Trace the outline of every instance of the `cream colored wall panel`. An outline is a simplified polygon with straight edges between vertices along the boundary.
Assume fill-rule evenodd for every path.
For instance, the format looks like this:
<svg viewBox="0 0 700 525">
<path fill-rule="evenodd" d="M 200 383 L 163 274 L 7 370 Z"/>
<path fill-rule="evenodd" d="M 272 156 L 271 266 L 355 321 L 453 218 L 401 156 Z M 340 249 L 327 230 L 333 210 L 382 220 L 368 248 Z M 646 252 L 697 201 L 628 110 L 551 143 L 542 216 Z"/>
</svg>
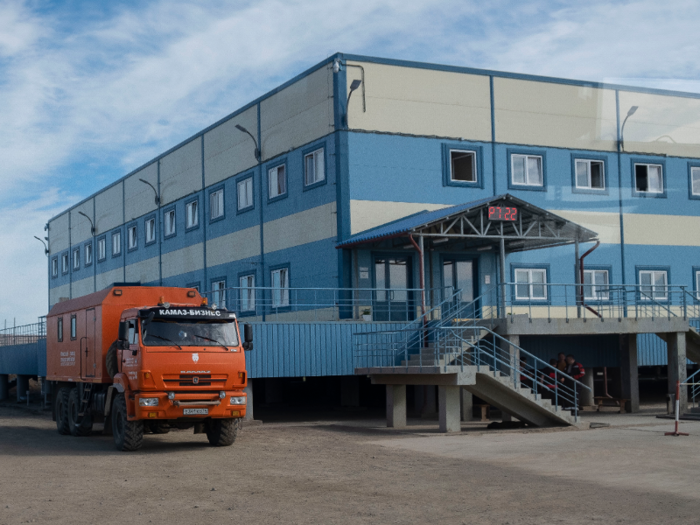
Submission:
<svg viewBox="0 0 700 525">
<path fill-rule="evenodd" d="M 624 226 L 625 238 L 625 244 L 654 245 L 681 246 L 700 246 L 700 217 L 691 216 L 658 215 L 652 214 L 625 214 Z"/>
<path fill-rule="evenodd" d="M 620 231 L 619 214 L 610 212 L 596 212 L 584 211 L 562 210 L 548 210 L 553 213 L 593 231 L 597 233 L 601 243 L 620 244 Z"/>
<path fill-rule="evenodd" d="M 495 77 L 494 82 L 495 128 L 497 142 L 581 149 L 590 149 L 612 151 L 616 151 L 616 108 L 614 91 L 578 86 Z"/>
<path fill-rule="evenodd" d="M 246 134 L 237 129 L 235 125 L 240 125 L 247 129 L 253 136 L 257 137 L 257 106 L 253 106 L 244 112 L 218 126 L 205 134 L 204 138 L 205 166 L 205 185 L 210 186 L 256 165 L 254 141 Z"/>
<path fill-rule="evenodd" d="M 62 298 L 68 298 L 70 293 L 70 288 L 69 283 L 61 286 L 49 289 L 49 303 L 50 305 L 49 309 L 55 305 Z"/>
<path fill-rule="evenodd" d="M 121 267 L 116 269 L 101 273 L 98 273 L 96 277 L 96 289 L 99 291 L 104 289 L 110 286 L 116 282 L 124 282 L 124 277 L 123 270 Z"/>
<path fill-rule="evenodd" d="M 79 280 L 72 283 L 72 298 L 81 297 L 90 294 L 94 292 L 94 279 L 91 275 L 90 277 Z"/>
<path fill-rule="evenodd" d="M 69 249 L 69 214 L 67 212 L 59 216 L 49 223 L 49 232 L 48 230 L 50 255 L 55 255 L 64 250 Z"/>
<path fill-rule="evenodd" d="M 179 148 L 160 160 L 161 196 L 162 206 L 192 193 L 202 189 L 201 169 L 202 165 L 201 152 L 201 139 L 197 138 Z"/>
<path fill-rule="evenodd" d="M 471 140 L 491 141 L 490 108 L 490 89 L 488 76 L 438 71 L 424 69 L 368 63 L 350 63 L 362 66 L 365 71 L 366 113 L 362 110 L 362 86 L 353 93 L 349 106 L 348 124 L 351 129 L 459 138 Z M 354 79 L 360 79 L 361 74 L 359 68 L 349 67 L 347 71 L 347 89 Z"/>
<path fill-rule="evenodd" d="M 686 157 L 700 157 L 700 99 L 621 91 L 619 95 L 620 101 L 620 116 L 623 120 L 632 106 L 638 106 L 638 110 L 628 119 L 624 131 L 624 147 L 626 152 L 639 152 L 651 154 L 661 154 Z"/>
<path fill-rule="evenodd" d="M 186 273 L 203 269 L 204 265 L 203 260 L 203 243 L 198 244 L 183 248 L 172 252 L 162 254 L 162 276 L 164 279 Z"/>
<path fill-rule="evenodd" d="M 91 199 L 70 210 L 71 218 L 71 244 L 74 246 L 92 238 L 91 227 L 90 221 L 79 213 L 84 213 L 94 221 L 93 212 L 93 200 Z"/>
<path fill-rule="evenodd" d="M 154 190 L 146 184 L 140 181 L 139 179 L 147 180 L 154 188 L 158 189 L 158 182 L 157 161 L 145 167 L 124 180 L 125 210 L 126 221 L 132 220 L 157 209 Z"/>
<path fill-rule="evenodd" d="M 96 219 L 95 223 L 96 231 L 96 235 L 102 234 L 114 228 L 123 224 L 123 183 L 119 183 L 103 191 L 95 196 L 95 211 Z"/>
<path fill-rule="evenodd" d="M 158 263 L 158 258 L 156 257 L 128 265 L 127 265 L 125 282 L 139 282 L 142 284 L 157 282 L 159 278 Z"/>
<path fill-rule="evenodd" d="M 207 243 L 207 264 L 209 268 L 219 265 L 260 255 L 260 231 L 258 225 L 252 227 L 208 240 Z"/>
<path fill-rule="evenodd" d="M 329 65 L 305 77 L 261 102 L 262 154 L 265 160 L 303 145 L 332 132 L 334 119 L 333 108 L 333 82 L 331 66 Z"/>
<path fill-rule="evenodd" d="M 448 207 L 448 205 L 429 203 L 417 203 L 382 201 L 350 200 L 351 229 L 351 234 L 359 233 L 392 221 L 426 210 L 431 211 Z"/>
<path fill-rule="evenodd" d="M 266 222 L 264 226 L 264 251 L 268 253 L 330 238 L 336 238 L 337 232 L 336 202 L 328 204 L 300 212 L 275 220 Z"/>
</svg>

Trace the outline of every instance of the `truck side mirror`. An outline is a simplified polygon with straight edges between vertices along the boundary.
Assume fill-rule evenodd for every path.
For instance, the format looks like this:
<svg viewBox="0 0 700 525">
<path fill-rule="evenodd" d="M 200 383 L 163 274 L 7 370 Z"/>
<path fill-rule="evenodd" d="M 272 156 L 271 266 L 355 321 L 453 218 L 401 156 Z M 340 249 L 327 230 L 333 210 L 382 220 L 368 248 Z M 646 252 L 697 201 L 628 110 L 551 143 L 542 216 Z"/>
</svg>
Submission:
<svg viewBox="0 0 700 525">
<path fill-rule="evenodd" d="M 119 325 L 118 336 L 119 346 L 124 347 L 128 344 L 128 337 L 129 333 L 128 322 L 124 321 L 120 321 Z"/>
<path fill-rule="evenodd" d="M 246 323 L 244 326 L 244 342 L 243 346 L 244 350 L 253 350 L 253 328 L 251 324 Z"/>
</svg>

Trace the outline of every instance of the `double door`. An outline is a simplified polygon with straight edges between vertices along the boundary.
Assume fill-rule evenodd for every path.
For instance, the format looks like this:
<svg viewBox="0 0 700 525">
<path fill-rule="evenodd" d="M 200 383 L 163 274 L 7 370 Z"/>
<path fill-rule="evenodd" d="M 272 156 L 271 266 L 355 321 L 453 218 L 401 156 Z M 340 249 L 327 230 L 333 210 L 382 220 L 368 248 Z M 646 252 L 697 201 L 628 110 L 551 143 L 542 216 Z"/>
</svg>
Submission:
<svg viewBox="0 0 700 525">
<path fill-rule="evenodd" d="M 442 273 L 445 298 L 455 296 L 453 302 L 453 307 L 458 308 L 473 302 L 477 295 L 476 261 L 474 259 L 444 258 L 442 266 Z M 464 312 L 462 315 L 470 317 L 479 317 L 478 305 L 474 305 L 473 311 Z"/>
<path fill-rule="evenodd" d="M 411 281 L 412 270 L 411 259 L 407 257 L 376 256 L 374 260 L 374 271 L 375 283 L 373 321 L 405 321 L 413 319 L 415 314 L 413 310 L 413 293 L 409 290 Z"/>
</svg>

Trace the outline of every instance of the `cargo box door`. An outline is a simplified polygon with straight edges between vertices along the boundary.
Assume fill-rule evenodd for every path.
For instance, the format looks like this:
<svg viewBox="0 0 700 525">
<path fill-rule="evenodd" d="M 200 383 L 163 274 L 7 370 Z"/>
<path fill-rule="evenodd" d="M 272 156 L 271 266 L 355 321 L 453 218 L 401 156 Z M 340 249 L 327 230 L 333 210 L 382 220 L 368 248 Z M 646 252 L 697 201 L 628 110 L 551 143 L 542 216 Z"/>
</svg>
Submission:
<svg viewBox="0 0 700 525">
<path fill-rule="evenodd" d="M 82 351 L 84 356 L 83 363 L 83 373 L 84 377 L 95 377 L 97 367 L 95 347 L 96 312 L 94 308 L 86 310 L 86 335 L 81 341 L 83 345 Z"/>
</svg>

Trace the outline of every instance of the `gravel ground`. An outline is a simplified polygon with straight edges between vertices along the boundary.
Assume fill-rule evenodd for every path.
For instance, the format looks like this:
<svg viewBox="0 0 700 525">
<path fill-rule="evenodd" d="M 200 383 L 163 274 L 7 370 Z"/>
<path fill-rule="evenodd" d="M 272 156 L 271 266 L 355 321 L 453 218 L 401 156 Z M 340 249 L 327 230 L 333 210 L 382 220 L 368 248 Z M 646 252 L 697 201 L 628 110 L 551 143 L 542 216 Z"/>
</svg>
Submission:
<svg viewBox="0 0 700 525">
<path fill-rule="evenodd" d="M 136 453 L 117 453 L 109 436 L 94 435 L 83 439 L 58 435 L 48 414 L 0 405 L 0 524 L 33 523 L 109 524 L 122 523 L 363 523 L 526 524 L 559 523 L 700 523 L 700 498 L 693 478 L 699 467 L 700 423 L 682 424 L 691 437 L 663 437 L 663 432 L 671 428 L 671 421 L 636 417 L 614 427 L 585 431 L 486 431 L 481 424 L 467 425 L 461 434 L 443 435 L 436 433 L 434 422 L 421 422 L 403 432 L 382 428 L 382 420 L 276 423 L 244 428 L 233 447 L 218 449 L 207 446 L 206 437 L 182 431 L 160 436 L 148 435 L 143 449 Z"/>
</svg>

